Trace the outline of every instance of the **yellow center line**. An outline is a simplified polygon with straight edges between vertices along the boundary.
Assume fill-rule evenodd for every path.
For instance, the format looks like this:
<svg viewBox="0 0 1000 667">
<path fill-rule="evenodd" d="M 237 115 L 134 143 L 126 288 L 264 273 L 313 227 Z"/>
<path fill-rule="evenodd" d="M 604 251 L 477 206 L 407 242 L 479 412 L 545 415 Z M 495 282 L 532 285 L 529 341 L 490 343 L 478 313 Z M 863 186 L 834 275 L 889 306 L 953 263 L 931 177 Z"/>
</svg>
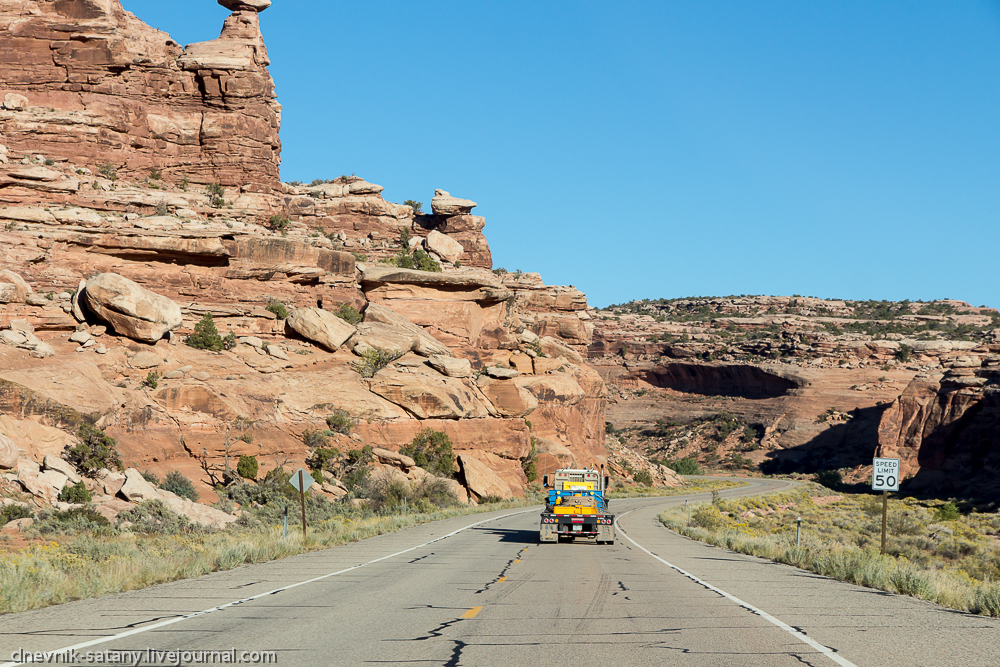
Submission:
<svg viewBox="0 0 1000 667">
<path fill-rule="evenodd" d="M 483 606 L 477 606 L 470 609 L 460 616 L 460 618 L 469 619 L 473 618 L 482 610 Z"/>
<path fill-rule="evenodd" d="M 512 562 L 517 563 L 521 562 L 520 561 L 520 559 L 516 559 Z"/>
<path fill-rule="evenodd" d="M 503 582 L 508 578 L 506 576 L 502 576 L 498 579 L 498 583 Z"/>
</svg>

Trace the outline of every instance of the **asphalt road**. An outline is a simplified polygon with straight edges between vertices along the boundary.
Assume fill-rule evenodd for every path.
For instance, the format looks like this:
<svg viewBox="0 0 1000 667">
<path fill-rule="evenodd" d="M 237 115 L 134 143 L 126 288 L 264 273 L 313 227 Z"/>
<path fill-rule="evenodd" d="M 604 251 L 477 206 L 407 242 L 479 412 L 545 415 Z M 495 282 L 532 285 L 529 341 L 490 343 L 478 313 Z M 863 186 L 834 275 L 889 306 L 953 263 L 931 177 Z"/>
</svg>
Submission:
<svg viewBox="0 0 1000 667">
<path fill-rule="evenodd" d="M 372 665 L 519 666 L 557 664 L 635 666 L 667 665 L 761 667 L 852 665 L 997 667 L 1000 663 L 1000 621 L 954 612 L 923 602 L 829 580 L 807 572 L 703 545 L 670 533 L 654 520 L 661 508 L 683 502 L 685 497 L 612 500 L 619 524 L 618 542 L 611 546 L 586 543 L 537 544 L 538 509 L 460 517 L 323 551 L 123 594 L 0 618 L 0 661 L 17 651 L 51 651 L 77 645 L 77 664 L 121 664 L 117 662 L 87 662 L 86 651 L 141 651 L 140 665 L 178 664 L 169 657 L 149 662 L 147 650 L 170 651 L 221 650 L 274 651 L 280 665 Z M 748 488 L 723 492 L 724 496 L 756 494 L 789 483 L 758 479 Z M 179 664 L 196 664 L 200 656 L 193 654 Z"/>
</svg>

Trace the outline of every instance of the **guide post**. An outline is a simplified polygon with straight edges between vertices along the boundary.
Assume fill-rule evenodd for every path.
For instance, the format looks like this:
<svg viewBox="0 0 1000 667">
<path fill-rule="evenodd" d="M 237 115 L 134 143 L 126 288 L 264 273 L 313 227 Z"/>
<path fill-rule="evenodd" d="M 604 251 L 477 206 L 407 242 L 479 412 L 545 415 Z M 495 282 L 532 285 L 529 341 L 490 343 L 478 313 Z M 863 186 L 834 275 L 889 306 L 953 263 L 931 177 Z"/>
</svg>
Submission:
<svg viewBox="0 0 1000 667">
<path fill-rule="evenodd" d="M 303 533 L 304 539 L 306 535 L 306 520 L 304 495 L 306 490 L 312 485 L 315 480 L 304 469 L 300 468 L 288 481 L 300 494 L 301 514 Z"/>
<path fill-rule="evenodd" d="M 887 517 L 888 491 L 899 491 L 899 459 L 873 458 L 873 465 L 872 490 L 883 490 L 883 507 L 881 545 L 881 552 L 883 556 L 886 551 Z"/>
</svg>

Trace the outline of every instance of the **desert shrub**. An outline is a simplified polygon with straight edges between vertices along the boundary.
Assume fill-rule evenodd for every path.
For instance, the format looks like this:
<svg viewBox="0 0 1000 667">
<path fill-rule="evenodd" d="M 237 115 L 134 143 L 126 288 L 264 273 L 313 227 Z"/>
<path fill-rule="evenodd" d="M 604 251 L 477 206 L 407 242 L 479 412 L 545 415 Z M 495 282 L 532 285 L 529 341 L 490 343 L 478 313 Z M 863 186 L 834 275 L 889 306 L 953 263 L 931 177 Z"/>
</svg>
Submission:
<svg viewBox="0 0 1000 667">
<path fill-rule="evenodd" d="M 110 163 L 103 163 L 98 168 L 98 173 L 103 177 L 109 180 L 114 181 L 118 178 L 116 167 Z"/>
<path fill-rule="evenodd" d="M 307 428 L 302 435 L 303 442 L 308 448 L 312 449 L 324 447 L 327 445 L 329 437 L 333 435 L 332 431 Z"/>
<path fill-rule="evenodd" d="M 251 433 L 244 433 L 239 436 L 239 440 L 240 440 L 248 444 L 252 444 L 254 438 Z"/>
<path fill-rule="evenodd" d="M 58 496 L 59 501 L 68 503 L 81 504 L 89 503 L 92 499 L 91 493 L 82 480 L 76 484 L 64 486 L 61 490 Z"/>
<path fill-rule="evenodd" d="M 353 305 L 347 304 L 341 304 L 334 313 L 336 316 L 352 325 L 356 325 L 361 322 L 362 317 L 358 310 Z"/>
<path fill-rule="evenodd" d="M 259 469 L 259 464 L 255 456 L 251 456 L 241 455 L 237 465 L 237 474 L 241 477 L 245 479 L 255 480 Z"/>
<path fill-rule="evenodd" d="M 162 178 L 162 174 L 159 170 L 153 169 L 150 173 L 149 178 L 153 180 L 161 180 Z"/>
<path fill-rule="evenodd" d="M 147 376 L 143 382 L 144 385 L 152 389 L 156 389 L 158 386 L 158 382 L 162 375 L 161 371 L 151 370 L 147 375 Z"/>
<path fill-rule="evenodd" d="M 169 209 L 166 200 L 158 200 L 154 205 L 154 212 L 156 216 L 165 216 L 169 215 Z"/>
<path fill-rule="evenodd" d="M 499 496 L 495 495 L 486 495 L 479 498 L 479 504 L 494 504 L 498 503 L 503 502 L 504 499 Z"/>
<path fill-rule="evenodd" d="M 665 463 L 665 465 L 673 470 L 678 474 L 683 475 L 699 475 L 701 472 L 697 459 L 689 457 Z"/>
<path fill-rule="evenodd" d="M 69 535 L 84 531 L 105 531 L 111 527 L 110 521 L 99 513 L 91 506 L 84 506 L 63 511 L 55 510 L 44 511 L 39 513 L 32 527 L 43 535 Z"/>
<path fill-rule="evenodd" d="M 961 515 L 957 506 L 953 502 L 949 502 L 935 509 L 934 518 L 935 521 L 954 521 L 959 519 Z"/>
<path fill-rule="evenodd" d="M 895 354 L 896 359 L 902 363 L 906 363 L 910 361 L 911 355 L 913 350 L 912 346 L 904 344 L 900 344 L 899 348 Z"/>
<path fill-rule="evenodd" d="M 723 522 L 721 511 L 714 505 L 703 505 L 695 509 L 692 515 L 692 524 L 711 530 L 719 528 Z"/>
<path fill-rule="evenodd" d="M 417 484 L 411 487 L 411 498 L 418 500 L 424 499 L 437 508 L 450 507 L 458 504 L 458 500 L 447 482 L 439 478 L 426 477 Z M 415 505 L 414 509 L 422 511 L 420 507 Z"/>
<path fill-rule="evenodd" d="M 834 469 L 819 471 L 814 477 L 814 481 L 830 489 L 834 489 L 841 485 L 843 481 L 841 471 Z"/>
<path fill-rule="evenodd" d="M 354 425 L 353 421 L 345 410 L 339 409 L 326 417 L 326 423 L 331 432 L 349 435 Z"/>
<path fill-rule="evenodd" d="M 280 301 L 270 298 L 266 310 L 275 314 L 280 319 L 286 319 L 288 316 L 288 311 L 285 305 Z"/>
<path fill-rule="evenodd" d="M 534 436 L 531 436 L 531 448 L 525 459 L 521 462 L 521 466 L 528 482 L 531 483 L 537 479 L 537 459 L 536 440 Z M 529 421 L 525 420 L 530 430 L 531 426 Z"/>
<path fill-rule="evenodd" d="M 122 461 L 117 451 L 117 443 L 115 439 L 108 436 L 101 430 L 89 424 L 83 423 L 79 429 L 76 436 L 82 441 L 73 447 L 68 447 L 66 453 L 66 459 L 85 475 L 92 475 L 102 468 L 115 469 L 119 470 L 123 469 Z"/>
<path fill-rule="evenodd" d="M 190 180 L 186 174 L 182 175 L 177 184 L 179 188 L 183 191 L 187 191 L 190 184 Z"/>
<path fill-rule="evenodd" d="M 234 332 L 230 331 L 226 336 L 222 338 L 222 345 L 223 349 L 227 350 L 231 350 L 235 348 L 238 342 Z"/>
<path fill-rule="evenodd" d="M 653 486 L 653 479 L 651 473 L 647 470 L 641 470 L 634 475 L 634 479 L 636 482 L 645 486 Z"/>
<path fill-rule="evenodd" d="M 400 449 L 400 453 L 413 458 L 416 464 L 431 473 L 443 477 L 452 477 L 455 460 L 452 444 L 449 437 L 443 432 L 424 427 L 417 435 L 409 445 L 405 445 Z"/>
<path fill-rule="evenodd" d="M 409 206 L 413 208 L 415 214 L 422 214 L 422 209 L 423 203 L 412 199 L 404 200 L 403 204 Z"/>
<path fill-rule="evenodd" d="M 320 447 L 313 451 L 312 455 L 305 462 L 313 472 L 319 472 L 329 469 L 331 463 L 339 457 L 340 453 L 337 448 Z"/>
<path fill-rule="evenodd" d="M 211 313 L 205 313 L 201 320 L 195 325 L 194 332 L 186 339 L 186 344 L 194 348 L 205 350 L 218 351 L 223 349 L 223 341 L 216 327 Z"/>
<path fill-rule="evenodd" d="M 365 497 L 370 483 L 370 469 L 367 467 L 359 467 L 346 473 L 341 477 L 341 481 L 348 490 L 356 496 Z"/>
<path fill-rule="evenodd" d="M 403 356 L 403 352 L 392 350 L 387 350 L 377 347 L 371 347 L 363 351 L 361 355 L 362 359 L 361 361 L 353 363 L 352 366 L 363 378 L 371 378 L 380 370 L 381 370 L 397 359 Z"/>
<path fill-rule="evenodd" d="M 160 486 L 163 490 L 171 492 L 180 497 L 186 498 L 194 502 L 198 501 L 198 494 L 191 480 L 184 476 L 180 471 L 175 470 L 168 472 L 163 482 Z"/>
<path fill-rule="evenodd" d="M 188 518 L 173 512 L 159 499 L 149 499 L 141 502 L 134 508 L 121 512 L 118 516 L 118 526 L 121 527 L 123 523 L 130 522 L 132 531 L 147 534 L 162 534 L 173 535 L 197 531 Z"/>
<path fill-rule="evenodd" d="M 225 205 L 225 191 L 223 187 L 220 183 L 207 184 L 205 193 L 209 199 L 209 205 L 214 208 L 220 208 Z"/>
<path fill-rule="evenodd" d="M 271 216 L 268 222 L 268 228 L 273 231 L 282 232 L 286 231 L 290 223 L 288 218 L 276 214 Z"/>
<path fill-rule="evenodd" d="M 30 518 L 34 515 L 29 508 L 19 504 L 10 504 L 0 508 L 0 526 L 12 521 L 22 518 Z"/>
<path fill-rule="evenodd" d="M 148 470 L 141 471 L 141 475 L 145 481 L 155 486 L 160 486 L 160 481 L 156 474 Z"/>
<path fill-rule="evenodd" d="M 433 259 L 423 250 L 419 248 L 416 248 L 413 253 L 413 258 L 414 266 L 412 267 L 422 271 L 437 272 L 442 272 L 442 268 L 439 262 Z"/>
</svg>

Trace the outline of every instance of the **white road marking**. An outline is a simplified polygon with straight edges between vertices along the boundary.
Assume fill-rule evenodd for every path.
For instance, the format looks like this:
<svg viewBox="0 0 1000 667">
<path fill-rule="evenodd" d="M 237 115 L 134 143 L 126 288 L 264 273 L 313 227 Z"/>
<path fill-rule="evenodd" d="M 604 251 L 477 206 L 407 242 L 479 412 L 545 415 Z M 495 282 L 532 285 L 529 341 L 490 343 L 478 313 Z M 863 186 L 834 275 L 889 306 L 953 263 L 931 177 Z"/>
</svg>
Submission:
<svg viewBox="0 0 1000 667">
<path fill-rule="evenodd" d="M 538 507 L 490 518 L 469 525 L 422 544 L 348 568 L 291 584 L 266 592 L 207 609 L 116 634 L 91 640 L 63 648 L 44 652 L 48 656 L 60 655 L 160 628 L 252 601 L 342 574 L 404 554 L 448 538 L 481 524 L 529 512 L 538 512 Z M 21 662 L 7 662 L 0 664 L 0 667 L 15 667 L 29 663 Z"/>
<path fill-rule="evenodd" d="M 817 642 L 808 636 L 760 609 L 714 586 L 692 574 L 654 554 L 631 538 L 621 527 L 618 523 L 618 519 L 636 510 L 631 510 L 615 518 L 615 525 L 617 530 L 636 547 L 677 572 L 710 590 L 717 593 L 785 631 L 842 667 L 857 667 L 857 665 L 842 657 L 834 650 Z"/>
</svg>

